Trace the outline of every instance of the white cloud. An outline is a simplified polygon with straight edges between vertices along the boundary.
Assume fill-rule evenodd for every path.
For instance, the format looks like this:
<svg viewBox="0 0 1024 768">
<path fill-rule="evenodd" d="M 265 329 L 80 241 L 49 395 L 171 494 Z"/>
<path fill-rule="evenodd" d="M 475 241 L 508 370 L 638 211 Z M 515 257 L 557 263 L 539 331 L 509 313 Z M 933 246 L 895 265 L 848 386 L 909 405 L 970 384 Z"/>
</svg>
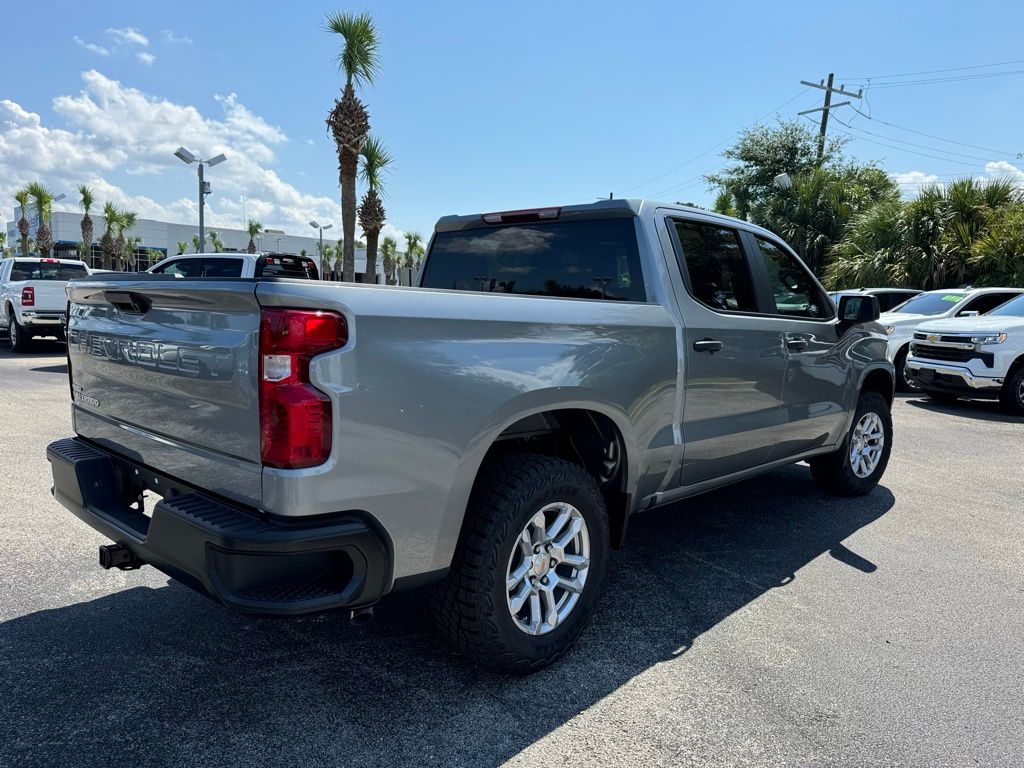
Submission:
<svg viewBox="0 0 1024 768">
<path fill-rule="evenodd" d="M 129 207 L 143 217 L 189 223 L 197 219 L 196 203 L 190 195 L 177 198 L 163 194 L 169 174 L 195 174 L 172 155 L 179 145 L 207 158 L 223 152 L 229 159 L 208 173 L 215 194 L 208 200 L 207 217 L 212 227 L 239 227 L 242 220 L 241 198 L 244 194 L 247 216 L 259 219 L 267 226 L 305 233 L 310 219 L 340 222 L 336 189 L 325 195 L 308 194 L 288 182 L 272 167 L 276 161 L 275 149 L 289 140 L 284 132 L 240 103 L 235 93 L 216 97 L 222 113 L 204 116 L 195 106 L 180 104 L 124 85 L 92 69 L 82 73 L 83 87 L 79 94 L 54 97 L 51 107 L 66 127 L 52 127 L 14 101 L 0 99 L 0 200 L 11 200 L 15 189 L 34 179 L 69 194 L 82 182 L 95 187 L 97 200 Z M 130 193 L 110 180 L 112 172 L 127 175 L 136 190 L 153 190 L 147 194 Z"/>
<path fill-rule="evenodd" d="M 191 38 L 184 36 L 179 37 L 175 35 L 173 31 L 169 29 L 165 29 L 161 31 L 161 35 L 166 42 L 176 44 L 185 44 L 190 45 L 194 42 Z"/>
<path fill-rule="evenodd" d="M 315 143 L 313 139 L 309 138 L 308 138 L 304 141 L 310 146 L 315 146 Z"/>
<path fill-rule="evenodd" d="M 109 49 L 94 43 L 84 41 L 83 39 L 76 35 L 73 38 L 77 45 L 93 53 L 95 53 L 103 57 L 107 57 L 110 53 Z"/>
<path fill-rule="evenodd" d="M 1024 184 L 1024 170 L 1004 160 L 1002 161 L 994 161 L 986 163 L 985 170 L 988 179 L 1005 179 L 1020 184 Z"/>
<path fill-rule="evenodd" d="M 147 52 L 136 52 L 136 57 L 139 61 L 145 65 L 150 66 L 156 61 L 156 56 L 151 53 Z"/>
<path fill-rule="evenodd" d="M 107 28 L 106 33 L 115 39 L 116 43 L 123 44 L 145 46 L 149 46 L 149 39 L 137 29 L 133 27 L 127 27 L 125 28 Z"/>
<path fill-rule="evenodd" d="M 902 185 L 913 185 L 920 186 L 938 182 L 939 176 L 932 174 L 927 174 L 922 171 L 914 171 L 890 174 L 896 183 Z"/>
</svg>

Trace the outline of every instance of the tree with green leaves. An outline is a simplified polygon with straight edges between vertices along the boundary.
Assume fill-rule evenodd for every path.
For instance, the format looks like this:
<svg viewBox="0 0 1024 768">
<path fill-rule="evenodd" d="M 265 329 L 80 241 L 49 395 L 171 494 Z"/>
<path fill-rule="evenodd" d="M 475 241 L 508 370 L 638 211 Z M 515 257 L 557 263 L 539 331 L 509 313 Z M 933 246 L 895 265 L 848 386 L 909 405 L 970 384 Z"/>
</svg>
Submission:
<svg viewBox="0 0 1024 768">
<path fill-rule="evenodd" d="M 115 237 L 120 218 L 120 212 L 112 202 L 105 202 L 103 210 L 105 230 L 100 240 L 100 247 L 102 255 L 102 269 L 111 271 L 114 257 L 117 252 Z"/>
<path fill-rule="evenodd" d="M 191 240 L 194 253 L 200 253 L 203 249 L 203 245 L 198 235 L 194 235 Z"/>
<path fill-rule="evenodd" d="M 7 233 L 4 231 L 0 231 L 0 258 L 6 258 L 8 254 L 6 245 L 7 241 Z"/>
<path fill-rule="evenodd" d="M 368 14 L 354 14 L 345 12 L 327 15 L 325 30 L 341 38 L 341 47 L 337 57 L 338 66 L 345 79 L 341 99 L 336 99 L 327 119 L 327 125 L 335 142 L 339 161 L 339 182 L 341 189 L 341 204 L 343 243 L 343 281 L 354 282 L 355 256 L 354 251 L 356 216 L 356 180 L 359 153 L 370 131 L 369 117 L 364 105 L 355 94 L 355 86 L 372 82 L 379 69 L 379 43 L 372 17 Z"/>
<path fill-rule="evenodd" d="M 334 253 L 334 250 L 330 244 L 330 243 L 325 242 L 320 252 L 320 258 L 319 269 L 322 279 L 327 279 Z"/>
<path fill-rule="evenodd" d="M 177 241 L 176 245 L 177 247 L 177 255 L 181 255 L 185 254 L 188 248 L 188 242 L 184 241 Z"/>
<path fill-rule="evenodd" d="M 254 254 L 256 251 L 256 239 L 263 230 L 263 225 L 257 220 L 253 219 L 249 219 L 247 223 L 247 230 L 249 237 L 249 241 L 247 249 L 247 253 Z"/>
<path fill-rule="evenodd" d="M 380 245 L 380 252 L 382 256 L 382 263 L 387 285 L 393 285 L 395 281 L 395 275 L 397 268 L 397 263 L 396 256 L 398 244 L 394 237 L 385 236 Z"/>
<path fill-rule="evenodd" d="M 28 188 L 25 187 L 15 192 L 14 197 L 19 206 L 20 216 L 17 223 L 17 228 L 19 233 L 21 244 L 21 253 L 23 257 L 29 256 L 29 242 L 30 226 L 25 214 L 30 197 Z"/>
<path fill-rule="evenodd" d="M 366 239 L 366 259 L 365 282 L 376 283 L 377 270 L 376 266 L 379 235 L 385 221 L 386 214 L 381 198 L 383 191 L 383 173 L 394 160 L 378 137 L 370 136 L 364 143 L 360 152 L 361 167 L 359 176 L 369 185 L 359 209 L 359 222 Z"/>
<path fill-rule="evenodd" d="M 49 257 L 54 244 L 50 224 L 52 217 L 52 206 L 55 194 L 40 182 L 32 182 L 27 187 L 28 192 L 35 205 L 38 218 L 38 222 L 35 239 L 37 250 L 42 257 Z"/>
<path fill-rule="evenodd" d="M 119 269 L 125 270 L 129 261 L 129 256 L 130 238 L 127 240 L 124 233 L 134 227 L 137 221 L 138 216 L 136 212 L 128 210 L 123 210 L 119 213 L 116 225 L 115 246 L 115 251 L 118 255 L 120 260 L 120 265 Z M 134 262 L 134 248 L 132 245 L 132 251 L 130 259 Z"/>
<path fill-rule="evenodd" d="M 94 225 L 90 215 L 90 211 L 94 201 L 94 196 L 90 187 L 84 184 L 77 186 L 77 190 L 80 196 L 80 205 L 83 211 L 83 216 L 81 220 L 80 226 L 82 237 L 82 248 L 83 258 L 88 263 L 91 257 L 91 251 L 94 235 Z"/>
<path fill-rule="evenodd" d="M 164 252 L 158 249 L 150 248 L 145 251 L 148 262 L 148 266 L 153 266 L 165 257 Z"/>
<path fill-rule="evenodd" d="M 412 232 L 408 232 L 404 235 L 406 243 L 406 250 L 403 264 L 404 268 L 410 269 L 414 267 L 414 263 L 418 253 L 422 252 L 422 245 L 421 247 L 422 238 L 419 233 Z"/>
<path fill-rule="evenodd" d="M 211 246 L 213 252 L 223 252 L 224 248 L 223 241 L 219 238 L 219 234 L 214 230 L 210 230 L 208 234 Z"/>
</svg>

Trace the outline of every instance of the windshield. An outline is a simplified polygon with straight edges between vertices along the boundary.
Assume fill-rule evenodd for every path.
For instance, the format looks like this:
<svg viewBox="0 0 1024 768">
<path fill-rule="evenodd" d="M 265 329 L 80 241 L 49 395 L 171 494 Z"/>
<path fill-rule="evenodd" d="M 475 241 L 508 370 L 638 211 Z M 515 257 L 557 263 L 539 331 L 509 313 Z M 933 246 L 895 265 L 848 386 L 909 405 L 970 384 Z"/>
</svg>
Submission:
<svg viewBox="0 0 1024 768">
<path fill-rule="evenodd" d="M 16 260 L 12 268 L 10 281 L 35 280 L 33 281 L 44 280 L 64 281 L 80 277 L 84 277 L 88 274 L 84 264 L 70 264 L 57 262 L 21 261 Z"/>
<path fill-rule="evenodd" d="M 995 309 L 986 314 L 990 316 L 1001 316 L 1024 317 L 1024 294 L 1004 303 Z"/>
<path fill-rule="evenodd" d="M 910 299 L 891 310 L 894 313 L 901 313 L 927 315 L 937 315 L 945 313 L 965 298 L 966 293 L 949 291 L 920 294 Z"/>
</svg>

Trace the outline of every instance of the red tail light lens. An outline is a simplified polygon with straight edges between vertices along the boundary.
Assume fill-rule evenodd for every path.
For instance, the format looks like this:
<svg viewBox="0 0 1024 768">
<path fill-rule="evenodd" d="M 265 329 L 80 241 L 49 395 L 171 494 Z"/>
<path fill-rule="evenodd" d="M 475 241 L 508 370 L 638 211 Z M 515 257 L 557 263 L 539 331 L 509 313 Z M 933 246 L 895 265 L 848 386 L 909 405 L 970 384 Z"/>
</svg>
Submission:
<svg viewBox="0 0 1024 768">
<path fill-rule="evenodd" d="M 34 287 L 24 287 L 22 290 L 21 302 L 23 307 L 30 307 L 34 306 Z"/>
<path fill-rule="evenodd" d="M 347 342 L 348 330 L 345 318 L 339 313 L 290 309 L 264 309 L 261 316 L 260 341 L 260 399 L 261 459 L 264 465 L 289 469 L 316 466 L 326 461 L 330 454 L 332 417 L 331 402 L 327 395 L 313 387 L 309 378 L 309 363 L 313 356 L 344 346 Z"/>
</svg>

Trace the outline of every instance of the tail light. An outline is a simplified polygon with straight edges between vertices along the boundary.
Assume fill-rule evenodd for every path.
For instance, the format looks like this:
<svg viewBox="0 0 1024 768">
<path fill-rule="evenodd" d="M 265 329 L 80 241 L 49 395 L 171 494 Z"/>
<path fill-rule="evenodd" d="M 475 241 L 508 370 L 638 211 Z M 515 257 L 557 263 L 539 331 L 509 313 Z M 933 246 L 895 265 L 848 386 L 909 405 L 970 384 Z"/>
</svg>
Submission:
<svg viewBox="0 0 1024 768">
<path fill-rule="evenodd" d="M 34 288 L 29 286 L 22 289 L 21 302 L 23 307 L 33 307 L 35 303 L 34 298 Z"/>
<path fill-rule="evenodd" d="M 264 309 L 261 316 L 260 339 L 260 404 L 261 460 L 267 466 L 290 469 L 309 467 L 324 463 L 330 455 L 332 418 L 331 402 L 327 395 L 313 387 L 309 378 L 309 363 L 313 356 L 345 346 L 348 334 L 346 319 L 339 313 L 291 309 Z"/>
<path fill-rule="evenodd" d="M 553 220 L 558 219 L 560 214 L 560 207 L 550 207 L 548 208 L 526 209 L 510 211 L 489 213 L 483 214 L 481 217 L 484 222 L 490 224 L 501 224 L 520 223 L 536 221 Z"/>
</svg>

